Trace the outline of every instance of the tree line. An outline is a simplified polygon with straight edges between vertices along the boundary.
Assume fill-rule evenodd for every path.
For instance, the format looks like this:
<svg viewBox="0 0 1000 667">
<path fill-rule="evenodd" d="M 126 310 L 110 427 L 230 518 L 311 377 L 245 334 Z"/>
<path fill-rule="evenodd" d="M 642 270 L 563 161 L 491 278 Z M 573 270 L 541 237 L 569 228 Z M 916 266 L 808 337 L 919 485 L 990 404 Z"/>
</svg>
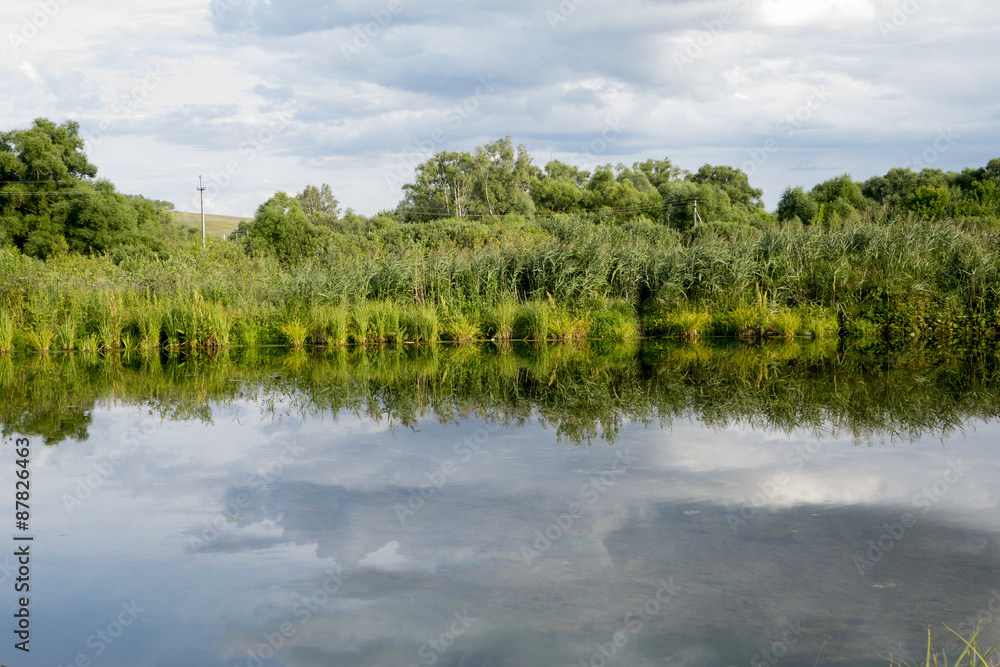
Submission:
<svg viewBox="0 0 1000 667">
<path fill-rule="evenodd" d="M 834 225 L 854 219 L 882 220 L 908 214 L 922 219 L 977 218 L 1000 224 L 1000 157 L 983 167 L 954 172 L 926 168 L 918 172 L 901 167 L 859 183 L 846 173 L 807 189 L 786 187 L 774 212 L 765 210 L 762 190 L 753 187 L 746 172 L 730 166 L 705 164 L 693 173 L 675 166 L 669 158 L 597 167 L 590 171 L 556 160 L 537 166 L 523 144 L 516 146 L 508 136 L 467 151 L 440 151 L 417 166 L 396 208 L 366 219 L 349 209 L 343 214 L 329 184 L 307 186 L 293 197 L 281 191 L 260 205 L 252 221 L 244 222 L 232 237 L 243 239 L 248 251 L 274 254 L 291 263 L 329 245 L 336 233 L 370 229 L 372 224 L 424 223 L 446 219 L 532 219 L 568 216 L 614 225 L 640 219 L 695 235 L 709 229 L 732 235 L 771 225 Z M 0 133 L 0 245 L 11 245 L 30 256 L 45 258 L 68 252 L 109 255 L 117 261 L 135 255 L 164 257 L 181 233 L 171 220 L 172 203 L 119 193 L 111 182 L 97 178 L 97 167 L 87 159 L 78 123 L 69 120 L 60 125 L 39 117 L 30 128 Z M 693 230 L 697 219 L 706 224 Z"/>
</svg>

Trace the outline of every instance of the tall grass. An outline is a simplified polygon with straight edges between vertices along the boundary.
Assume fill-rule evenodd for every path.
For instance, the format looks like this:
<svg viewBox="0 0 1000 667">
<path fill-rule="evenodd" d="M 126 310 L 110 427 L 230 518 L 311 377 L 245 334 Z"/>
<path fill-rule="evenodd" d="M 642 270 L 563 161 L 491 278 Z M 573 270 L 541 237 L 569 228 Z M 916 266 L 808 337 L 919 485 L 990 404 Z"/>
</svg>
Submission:
<svg viewBox="0 0 1000 667">
<path fill-rule="evenodd" d="M 0 311 L 0 352 L 10 352 L 13 348 L 15 328 L 15 322 L 13 316 L 4 309 Z"/>
<path fill-rule="evenodd" d="M 706 312 L 683 308 L 678 310 L 656 314 L 646 319 L 646 329 L 648 334 L 672 338 L 676 338 L 691 342 L 695 342 L 711 331 L 712 323 L 712 317 Z"/>
<path fill-rule="evenodd" d="M 739 234 L 703 233 L 685 236 L 647 220 L 614 227 L 565 216 L 534 222 L 521 219 L 486 221 L 459 220 L 336 229 L 328 252 L 292 267 L 245 253 L 237 242 L 201 248 L 174 247 L 168 260 L 134 259 L 126 270 L 104 257 L 67 256 L 44 262 L 27 258 L 10 248 L 0 248 L 0 347 L 44 347 L 47 331 L 56 333 L 52 344 L 65 349 L 93 346 L 110 352 L 128 344 L 150 350 L 163 342 L 168 349 L 222 348 L 234 343 L 245 346 L 288 341 L 280 326 L 295 317 L 308 329 L 304 344 L 393 344 L 401 341 L 551 339 L 575 340 L 582 336 L 623 339 L 637 334 L 640 315 L 643 334 L 694 340 L 712 335 L 747 339 L 843 336 L 852 344 L 930 339 L 949 344 L 1000 339 L 1000 229 L 987 222 L 872 218 L 843 221 L 837 227 L 761 226 Z"/>
<path fill-rule="evenodd" d="M 506 341 L 513 337 L 514 325 L 517 314 L 517 303 L 511 298 L 506 298 L 494 304 L 483 313 L 483 328 L 485 333 L 495 340 Z"/>
<path fill-rule="evenodd" d="M 539 341 L 544 341 L 548 337 L 550 313 L 550 306 L 547 302 L 533 301 L 521 305 L 518 309 L 513 324 L 513 335 L 515 339 Z"/>
<path fill-rule="evenodd" d="M 440 323 L 436 309 L 429 305 L 411 307 L 405 311 L 401 319 L 405 339 L 413 342 L 434 343 L 439 340 Z"/>
<path fill-rule="evenodd" d="M 958 655 L 950 659 L 945 652 L 935 650 L 932 640 L 930 627 L 928 627 L 926 653 L 920 661 L 911 658 L 899 659 L 891 655 L 887 657 L 890 667 L 996 667 L 1000 664 L 1000 644 L 986 648 L 979 646 L 978 639 L 981 629 L 981 625 L 976 627 L 971 636 L 965 637 L 955 631 L 948 628 L 958 639 L 962 648 Z"/>
<path fill-rule="evenodd" d="M 160 346 L 160 342 L 163 325 L 163 313 L 158 303 L 154 301 L 146 308 L 139 309 L 137 317 L 139 332 L 139 344 L 144 348 L 155 348 Z"/>
<path fill-rule="evenodd" d="M 281 325 L 280 329 L 286 340 L 287 344 L 293 348 L 302 348 L 309 333 L 308 327 L 296 318 L 292 318 Z"/>
</svg>

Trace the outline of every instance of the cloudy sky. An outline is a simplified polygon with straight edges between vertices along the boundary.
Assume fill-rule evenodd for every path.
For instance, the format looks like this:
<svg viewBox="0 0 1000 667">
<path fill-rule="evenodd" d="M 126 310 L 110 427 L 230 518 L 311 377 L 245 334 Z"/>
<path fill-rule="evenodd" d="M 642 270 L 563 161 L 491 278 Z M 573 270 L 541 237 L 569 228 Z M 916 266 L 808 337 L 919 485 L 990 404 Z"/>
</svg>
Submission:
<svg viewBox="0 0 1000 667">
<path fill-rule="evenodd" d="M 329 183 L 342 204 L 367 215 L 395 205 L 416 164 L 440 150 L 465 150 L 506 135 L 527 146 L 539 166 L 554 158 L 584 167 L 666 157 L 692 172 L 705 162 L 743 167 L 772 209 L 785 186 L 813 184 L 848 171 L 859 181 L 897 166 L 960 169 L 1000 157 L 1000 72 L 995 68 L 1000 4 L 984 0 L 731 0 L 721 2 L 674 0 L 424 0 L 4 0 L 0 29 L 0 130 L 26 127 L 36 117 L 80 122 L 90 158 L 122 191 L 173 201 L 178 210 L 197 211 L 198 174 L 205 175 L 207 212 L 246 216 L 278 189 L 297 193 L 307 184 Z"/>
</svg>

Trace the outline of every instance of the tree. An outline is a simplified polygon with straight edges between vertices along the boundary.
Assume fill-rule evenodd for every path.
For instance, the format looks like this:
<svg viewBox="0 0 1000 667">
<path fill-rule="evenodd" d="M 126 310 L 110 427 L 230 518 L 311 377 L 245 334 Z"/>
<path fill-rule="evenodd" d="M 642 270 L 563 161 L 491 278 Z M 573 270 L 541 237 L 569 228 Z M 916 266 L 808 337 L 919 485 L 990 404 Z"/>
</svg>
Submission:
<svg viewBox="0 0 1000 667">
<path fill-rule="evenodd" d="M 724 189 L 709 183 L 696 183 L 688 179 L 687 181 L 670 181 L 659 186 L 663 198 L 662 211 L 663 222 L 668 225 L 682 231 L 690 229 L 694 223 L 694 199 L 698 199 L 698 213 L 701 220 L 706 223 L 719 223 L 729 225 L 746 225 L 764 213 L 756 209 L 748 209 L 742 205 L 734 205 Z"/>
<path fill-rule="evenodd" d="M 811 194 L 805 192 L 802 187 L 788 187 L 783 193 L 779 201 L 776 213 L 779 221 L 786 221 L 798 219 L 805 224 L 809 224 L 815 221 L 819 212 L 819 205 Z"/>
<path fill-rule="evenodd" d="M 620 174 L 616 176 L 610 164 L 597 167 L 587 184 L 585 202 L 588 209 L 613 215 L 619 221 L 638 217 L 647 214 L 653 216 L 658 215 L 662 199 L 658 192 L 653 188 L 644 174 L 630 171 L 620 165 Z"/>
<path fill-rule="evenodd" d="M 417 166 L 415 170 L 415 183 L 403 185 L 405 199 L 401 207 L 403 219 L 423 221 L 446 217 L 465 217 L 469 213 L 473 180 L 473 158 L 468 152 L 439 152 L 431 158 Z"/>
<path fill-rule="evenodd" d="M 33 234 L 34 238 L 28 251 L 41 257 L 46 257 L 67 248 L 60 222 L 52 220 L 52 208 L 70 197 L 85 196 L 80 189 L 88 183 L 87 179 L 96 176 L 97 168 L 89 162 L 83 152 L 84 142 L 79 133 L 79 124 L 72 120 L 58 126 L 45 118 L 37 118 L 30 129 L 16 130 L 0 133 L 0 230 L 17 247 L 24 250 Z"/>
<path fill-rule="evenodd" d="M 888 209 L 912 210 L 907 202 L 911 201 L 921 186 L 948 190 L 954 185 L 960 188 L 965 176 L 951 172 L 946 173 L 939 169 L 925 168 L 919 173 L 907 168 L 892 168 L 884 176 L 871 178 L 862 185 L 862 193 L 868 198 Z"/>
<path fill-rule="evenodd" d="M 860 185 L 854 182 L 849 174 L 845 173 L 814 186 L 812 194 L 818 203 L 831 203 L 842 200 L 853 207 L 859 208 L 863 205 L 864 197 Z"/>
<path fill-rule="evenodd" d="M 637 162 L 633 164 L 632 171 L 644 173 L 648 180 L 653 187 L 658 190 L 662 184 L 672 181 L 684 180 L 686 176 L 690 176 L 686 171 L 674 166 L 668 157 L 663 159 L 654 161 L 650 158 L 643 162 Z"/>
<path fill-rule="evenodd" d="M 512 214 L 530 215 L 534 214 L 534 204 L 528 192 L 531 174 L 531 159 L 524 144 L 518 146 L 515 154 L 511 138 L 506 137 L 477 148 L 472 157 L 472 173 L 473 177 L 472 198 L 474 212 L 491 216 L 500 216 Z"/>
<path fill-rule="evenodd" d="M 529 193 L 534 203 L 536 212 L 546 214 L 575 212 L 582 209 L 585 194 L 583 189 L 589 180 L 590 173 L 575 166 L 568 165 L 557 160 L 552 160 L 546 166 L 544 172 L 537 170 L 530 179 Z"/>
<path fill-rule="evenodd" d="M 860 211 L 872 205 L 865 197 L 859 184 L 854 182 L 849 174 L 845 173 L 814 186 L 811 193 L 814 200 L 820 205 L 818 217 L 822 217 L 824 222 L 832 222 L 848 218 Z"/>
<path fill-rule="evenodd" d="M 995 181 L 989 180 L 975 181 L 963 194 L 961 199 L 953 203 L 952 214 L 960 216 L 979 216 L 983 217 L 1000 215 L 1000 189 Z"/>
<path fill-rule="evenodd" d="M 312 224 L 296 199 L 283 192 L 279 192 L 258 207 L 253 222 L 240 224 L 241 230 L 247 232 L 248 237 L 247 244 L 250 251 L 272 254 L 285 264 L 294 264 L 315 253 L 323 243 L 324 235 L 320 229 Z"/>
<path fill-rule="evenodd" d="M 113 184 L 106 180 L 92 181 L 98 171 L 83 152 L 84 143 L 77 122 L 69 121 L 60 125 L 39 117 L 30 128 L 0 133 L 0 235 L 27 254 L 41 258 L 47 258 L 64 252 L 103 253 L 125 245 L 147 254 L 165 256 L 164 238 L 175 232 L 168 212 L 169 202 L 154 202 L 141 197 L 128 197 L 117 192 Z"/>
<path fill-rule="evenodd" d="M 304 212 L 312 223 L 329 225 L 337 221 L 340 215 L 339 202 L 334 196 L 329 185 L 325 183 L 318 187 L 311 185 L 306 186 L 303 192 L 297 194 L 295 198 Z"/>
<path fill-rule="evenodd" d="M 440 152 L 415 168 L 415 182 L 402 186 L 406 197 L 399 209 L 405 220 L 430 220 L 443 217 L 498 216 L 513 214 L 533 215 L 535 205 L 529 193 L 533 169 L 526 147 L 522 145 L 515 150 L 509 136 L 476 148 L 473 154 L 465 152 Z"/>
<path fill-rule="evenodd" d="M 705 163 L 690 179 L 694 183 L 715 185 L 725 192 L 733 205 L 737 205 L 752 209 L 761 209 L 764 205 L 762 201 L 763 191 L 752 187 L 749 182 L 749 177 L 742 170 L 728 166 L 713 166 Z"/>
<path fill-rule="evenodd" d="M 915 192 L 904 200 L 904 208 L 917 214 L 922 218 L 929 220 L 934 220 L 943 216 L 947 209 L 950 201 L 950 193 L 946 188 L 927 185 L 921 185 L 916 188 Z"/>
</svg>

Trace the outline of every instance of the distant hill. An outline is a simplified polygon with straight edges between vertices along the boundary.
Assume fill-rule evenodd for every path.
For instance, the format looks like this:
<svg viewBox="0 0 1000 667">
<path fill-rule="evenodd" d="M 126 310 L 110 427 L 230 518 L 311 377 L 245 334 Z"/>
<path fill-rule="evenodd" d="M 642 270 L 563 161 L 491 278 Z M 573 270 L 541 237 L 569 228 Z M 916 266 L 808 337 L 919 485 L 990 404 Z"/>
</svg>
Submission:
<svg viewBox="0 0 1000 667">
<path fill-rule="evenodd" d="M 206 236 L 218 238 L 236 230 L 240 222 L 253 219 L 241 217 L 205 214 Z M 181 226 L 193 227 L 200 231 L 201 227 L 201 218 L 200 213 L 174 212 L 173 213 L 175 223 Z"/>
</svg>

